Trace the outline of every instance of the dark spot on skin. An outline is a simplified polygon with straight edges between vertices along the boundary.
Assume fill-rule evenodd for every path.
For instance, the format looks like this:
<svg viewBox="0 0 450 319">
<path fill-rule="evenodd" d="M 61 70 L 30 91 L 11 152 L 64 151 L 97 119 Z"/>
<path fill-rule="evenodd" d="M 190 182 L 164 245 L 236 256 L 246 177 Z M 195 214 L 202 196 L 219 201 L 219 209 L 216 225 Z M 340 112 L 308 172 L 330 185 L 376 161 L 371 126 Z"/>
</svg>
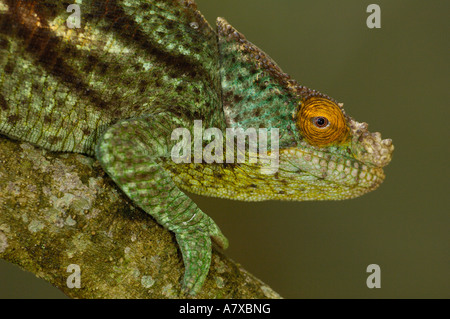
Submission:
<svg viewBox="0 0 450 319">
<path fill-rule="evenodd" d="M 9 46 L 9 41 L 6 39 L 0 38 L 0 49 L 3 49 L 8 50 Z"/>
<path fill-rule="evenodd" d="M 8 103 L 7 102 L 3 96 L 4 95 L 0 95 L 0 109 L 5 111 L 9 109 Z"/>
<path fill-rule="evenodd" d="M 166 20 L 165 23 L 165 27 L 169 30 L 173 30 L 175 26 L 174 23 L 174 21 L 170 20 Z"/>
<path fill-rule="evenodd" d="M 120 107 L 121 96 L 116 92 L 114 92 L 110 101 L 111 104 L 115 105 L 119 105 L 119 109 Z"/>
<path fill-rule="evenodd" d="M 118 64 L 117 64 L 113 66 L 113 72 L 116 73 L 120 72 L 121 68 L 122 67 Z"/>
<path fill-rule="evenodd" d="M 146 90 L 149 84 L 148 83 L 146 80 L 140 80 L 139 85 L 139 89 L 140 93 L 144 93 Z"/>
<path fill-rule="evenodd" d="M 179 33 L 175 33 L 175 38 L 177 41 L 181 41 L 183 38 L 183 34 Z"/>
<path fill-rule="evenodd" d="M 177 79 L 178 77 L 178 76 L 177 72 L 168 72 L 170 77 L 173 79 Z"/>
<path fill-rule="evenodd" d="M 121 110 L 119 109 L 117 109 L 113 111 L 112 114 L 115 118 L 120 118 L 122 114 Z"/>
<path fill-rule="evenodd" d="M 161 39 L 163 39 L 166 33 L 163 31 L 155 31 L 154 34 L 156 34 L 157 37 Z M 136 42 L 140 42 L 139 39 L 140 38 L 135 37 Z"/>
<path fill-rule="evenodd" d="M 143 3 L 141 6 L 141 7 L 144 11 L 148 11 L 152 8 L 151 7 L 149 3 Z"/>
<path fill-rule="evenodd" d="M 87 20 L 91 20 L 95 17 L 94 14 L 90 13 L 85 13 L 85 17 Z"/>
<path fill-rule="evenodd" d="M 87 58 L 89 64 L 95 64 L 99 61 L 98 60 L 95 56 L 91 55 L 88 55 Z"/>
<path fill-rule="evenodd" d="M 101 62 L 96 66 L 98 67 L 98 71 L 100 75 L 105 75 L 107 71 L 108 67 L 108 64 Z"/>
<path fill-rule="evenodd" d="M 89 97 L 87 96 L 91 95 L 92 91 L 88 88 L 87 89 L 86 88 L 84 92 L 85 96 Z"/>
<path fill-rule="evenodd" d="M 14 64 L 10 61 L 8 61 L 4 68 L 4 72 L 7 74 L 12 74 L 14 70 Z"/>
<path fill-rule="evenodd" d="M 63 47 L 61 53 L 63 54 L 69 58 L 69 57 L 73 57 L 74 53 L 71 49 L 70 47 Z"/>
<path fill-rule="evenodd" d="M 45 115 L 43 120 L 45 124 L 48 124 L 52 122 L 51 116 L 47 115 Z"/>
<path fill-rule="evenodd" d="M 259 72 L 259 70 L 255 68 L 252 68 L 250 71 L 251 74 L 254 75 Z M 260 80 L 255 80 L 258 81 Z"/>
<path fill-rule="evenodd" d="M 237 103 L 241 102 L 243 99 L 243 97 L 239 95 L 234 95 L 234 102 Z"/>
<path fill-rule="evenodd" d="M 202 48 L 200 47 L 194 47 L 193 49 L 195 53 L 200 54 L 198 53 L 202 53 Z"/>
<path fill-rule="evenodd" d="M 87 136 L 91 134 L 91 130 L 88 128 L 84 128 L 82 131 L 85 136 Z"/>
<path fill-rule="evenodd" d="M 17 123 L 20 119 L 21 118 L 17 115 L 10 115 L 10 117 L 9 115 L 7 119 L 8 123 L 9 123 L 13 125 Z"/>
<path fill-rule="evenodd" d="M 62 138 L 58 136 L 50 136 L 48 139 L 49 143 L 52 144 L 52 145 L 57 143 L 62 140 Z"/>
<path fill-rule="evenodd" d="M 241 120 L 241 114 L 236 114 L 234 117 L 235 122 L 240 122 Z"/>
<path fill-rule="evenodd" d="M 146 172 L 140 172 L 142 173 L 137 173 L 133 174 L 132 179 L 138 181 L 147 181 L 151 179 L 152 177 L 152 175 Z"/>
<path fill-rule="evenodd" d="M 226 100 L 231 100 L 232 95 L 233 97 L 233 92 L 229 91 L 227 91 L 224 96 Z"/>
<path fill-rule="evenodd" d="M 256 188 L 257 188 L 257 185 L 253 184 L 252 184 L 250 185 L 249 186 L 249 187 Z"/>
<path fill-rule="evenodd" d="M 133 67 L 134 71 L 136 71 L 137 72 L 142 70 L 142 66 L 138 64 L 135 64 Z"/>
<path fill-rule="evenodd" d="M 87 58 L 87 64 L 83 67 L 84 71 L 88 73 L 92 71 L 96 65 L 97 61 L 97 60 L 94 56 L 90 55 Z"/>
<path fill-rule="evenodd" d="M 275 97 L 274 95 L 271 95 L 267 97 L 266 101 L 269 102 L 269 103 L 274 101 Z"/>
</svg>

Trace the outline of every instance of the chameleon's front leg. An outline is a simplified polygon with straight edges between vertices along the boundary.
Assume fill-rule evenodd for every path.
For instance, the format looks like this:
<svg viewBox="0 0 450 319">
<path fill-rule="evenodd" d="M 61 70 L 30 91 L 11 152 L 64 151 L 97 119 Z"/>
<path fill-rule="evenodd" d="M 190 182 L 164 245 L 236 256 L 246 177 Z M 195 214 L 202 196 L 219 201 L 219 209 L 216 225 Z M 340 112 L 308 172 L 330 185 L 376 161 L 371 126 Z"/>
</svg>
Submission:
<svg viewBox="0 0 450 319">
<path fill-rule="evenodd" d="M 195 294 L 200 290 L 209 270 L 211 259 L 211 236 L 223 248 L 228 247 L 228 242 L 212 219 L 201 211 L 194 202 L 175 185 L 169 173 L 161 165 L 164 160 L 170 160 L 170 138 L 172 130 L 180 125 L 170 113 L 159 113 L 138 118 L 121 121 L 107 129 L 97 144 L 96 155 L 102 166 L 115 182 L 133 202 L 156 219 L 160 224 L 175 233 L 177 241 L 181 250 L 185 267 L 185 273 L 183 281 L 183 289 L 191 294 Z"/>
</svg>

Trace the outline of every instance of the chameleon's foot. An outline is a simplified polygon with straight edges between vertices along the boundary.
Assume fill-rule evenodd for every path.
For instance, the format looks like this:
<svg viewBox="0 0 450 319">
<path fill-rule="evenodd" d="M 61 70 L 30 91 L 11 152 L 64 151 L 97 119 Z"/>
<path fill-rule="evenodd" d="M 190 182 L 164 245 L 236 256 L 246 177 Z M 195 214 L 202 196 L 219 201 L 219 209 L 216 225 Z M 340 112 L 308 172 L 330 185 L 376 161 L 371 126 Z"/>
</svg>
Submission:
<svg viewBox="0 0 450 319">
<path fill-rule="evenodd" d="M 221 248 L 226 249 L 228 246 L 228 241 L 213 220 L 203 213 L 197 212 L 203 216 L 197 225 L 188 223 L 183 224 L 186 228 L 181 228 L 176 234 L 176 238 L 182 254 L 185 267 L 185 272 L 182 285 L 182 289 L 186 294 L 194 295 L 199 292 L 206 278 L 209 271 L 211 260 L 211 237 Z"/>
<path fill-rule="evenodd" d="M 198 294 L 208 274 L 211 260 L 211 240 L 208 235 L 185 233 L 180 233 L 175 236 L 181 250 L 185 267 L 185 271 L 182 286 L 183 292 L 192 295 Z"/>
<path fill-rule="evenodd" d="M 211 238 L 224 249 L 228 246 L 228 242 L 212 219 L 202 212 L 193 201 L 176 186 L 171 175 L 160 163 L 170 155 L 170 133 L 179 123 L 172 123 L 173 117 L 165 113 L 161 113 L 135 119 L 123 120 L 108 128 L 97 144 L 96 155 L 104 169 L 131 200 L 146 212 L 155 218 L 161 225 L 174 232 L 182 253 L 185 266 L 185 275 L 183 281 L 183 289 L 193 296 L 200 290 L 209 270 L 211 259 Z"/>
</svg>

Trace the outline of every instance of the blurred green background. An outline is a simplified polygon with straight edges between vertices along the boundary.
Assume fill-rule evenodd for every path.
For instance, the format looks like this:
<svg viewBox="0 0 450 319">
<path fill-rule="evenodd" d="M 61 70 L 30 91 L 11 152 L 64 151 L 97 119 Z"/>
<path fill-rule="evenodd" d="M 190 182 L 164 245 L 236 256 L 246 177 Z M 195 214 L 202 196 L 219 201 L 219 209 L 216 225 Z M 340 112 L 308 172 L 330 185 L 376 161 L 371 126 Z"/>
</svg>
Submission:
<svg viewBox="0 0 450 319">
<path fill-rule="evenodd" d="M 250 40 L 274 58 L 282 69 L 302 84 L 327 94 L 344 103 L 347 113 L 359 121 L 368 122 L 370 131 L 380 131 L 384 138 L 392 138 L 396 147 L 393 161 L 386 169 L 387 179 L 378 190 L 357 199 L 338 202 L 272 202 L 250 203 L 193 196 L 201 208 L 213 217 L 231 242 L 226 254 L 286 298 L 450 298 L 450 263 L 449 146 L 449 88 L 449 22 L 450 2 L 441 0 L 423 1 L 379 0 L 375 2 L 381 7 L 381 29 L 368 29 L 366 8 L 372 1 L 350 0 L 341 1 L 327 0 L 197 0 L 199 8 L 213 26 L 217 16 L 224 17 Z M 57 289 L 12 265 L 0 260 L 0 298 L 54 298 L 65 297 Z M 381 289 L 369 289 L 366 285 L 368 264 L 378 264 L 381 268 Z"/>
</svg>

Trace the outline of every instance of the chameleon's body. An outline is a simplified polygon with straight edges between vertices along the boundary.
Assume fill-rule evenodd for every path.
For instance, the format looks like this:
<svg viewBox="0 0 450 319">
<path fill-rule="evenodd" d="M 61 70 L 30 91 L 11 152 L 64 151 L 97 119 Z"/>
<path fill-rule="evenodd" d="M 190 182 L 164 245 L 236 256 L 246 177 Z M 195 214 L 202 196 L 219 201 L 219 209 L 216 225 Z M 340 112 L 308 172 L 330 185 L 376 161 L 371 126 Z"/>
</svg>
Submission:
<svg viewBox="0 0 450 319">
<path fill-rule="evenodd" d="M 81 28 L 68 28 L 66 22 L 69 15 L 66 2 L 0 0 L 0 133 L 16 139 L 27 141 L 50 150 L 83 153 L 96 157 L 115 182 L 136 204 L 175 234 L 183 255 L 185 266 L 184 288 L 194 294 L 199 290 L 208 272 L 211 253 L 211 237 L 222 247 L 227 247 L 227 241 L 213 221 L 196 206 L 180 189 L 204 195 L 244 200 L 308 200 L 341 199 L 356 197 L 376 188 L 384 178 L 382 167 L 389 163 L 393 149 L 391 140 L 381 140 L 379 133 L 370 134 L 365 123 L 359 124 L 345 114 L 342 106 L 327 96 L 299 85 L 280 70 L 274 62 L 222 19 L 218 19 L 217 32 L 212 29 L 190 0 L 125 1 L 115 0 L 105 1 L 83 0 L 81 7 Z M 214 127 L 224 131 L 228 127 L 279 129 L 279 170 L 272 174 L 262 174 L 258 164 L 233 164 L 207 163 L 175 164 L 171 159 L 171 132 L 180 126 L 192 130 L 194 120 L 202 120 L 204 129 Z"/>
</svg>

